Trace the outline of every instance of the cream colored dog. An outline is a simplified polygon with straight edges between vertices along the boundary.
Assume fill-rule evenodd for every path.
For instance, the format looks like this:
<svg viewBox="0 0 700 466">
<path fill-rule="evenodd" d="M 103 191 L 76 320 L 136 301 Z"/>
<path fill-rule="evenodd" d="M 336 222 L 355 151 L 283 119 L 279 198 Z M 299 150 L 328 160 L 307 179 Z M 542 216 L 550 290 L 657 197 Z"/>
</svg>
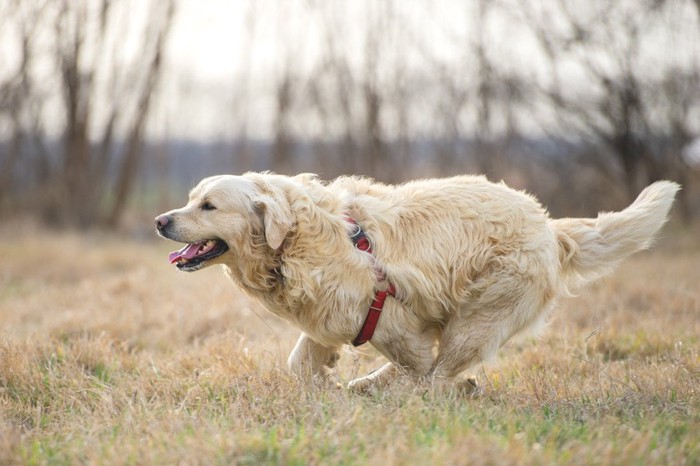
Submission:
<svg viewBox="0 0 700 466">
<path fill-rule="evenodd" d="M 222 264 L 227 275 L 246 293 L 259 300 L 273 313 L 289 321 L 303 332 L 287 363 L 292 371 L 303 377 L 321 376 L 337 361 L 339 348 L 353 340 L 362 326 L 376 292 L 394 284 L 397 296 L 388 298 L 370 343 L 392 362 L 365 377 L 350 382 L 350 388 L 360 391 L 383 385 L 399 372 L 436 383 L 447 381 L 492 355 L 513 335 L 543 320 L 556 298 L 605 273 L 628 255 L 648 247 L 665 221 L 679 185 L 664 180 L 647 187 L 633 204 L 621 212 L 600 214 L 596 219 L 552 219 L 533 197 L 473 175 L 411 182 L 397 186 L 384 185 L 365 178 L 342 177 L 325 184 L 312 175 L 287 176 L 251 173 L 240 176 L 221 175 L 204 179 L 190 192 L 188 205 L 156 217 L 157 232 L 165 238 L 188 244 L 169 258 L 180 270 L 193 271 L 212 264 Z M 363 229 L 371 243 L 372 251 L 359 250 L 349 238 L 356 228 L 349 218 Z"/>
</svg>

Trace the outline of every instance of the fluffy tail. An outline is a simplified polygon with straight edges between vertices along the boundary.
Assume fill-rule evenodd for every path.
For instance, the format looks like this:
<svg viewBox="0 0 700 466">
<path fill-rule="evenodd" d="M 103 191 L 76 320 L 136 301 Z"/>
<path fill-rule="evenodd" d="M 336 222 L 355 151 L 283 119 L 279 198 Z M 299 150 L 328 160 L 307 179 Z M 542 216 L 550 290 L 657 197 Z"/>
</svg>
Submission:
<svg viewBox="0 0 700 466">
<path fill-rule="evenodd" d="M 580 219 L 568 218 L 551 220 L 559 245 L 559 253 L 564 281 L 568 288 L 579 286 L 608 272 L 623 259 L 638 251 L 648 248 L 665 222 L 676 193 L 681 186 L 671 181 L 659 181 L 647 187 L 630 206 L 620 212 L 602 213 L 595 219 Z"/>
</svg>

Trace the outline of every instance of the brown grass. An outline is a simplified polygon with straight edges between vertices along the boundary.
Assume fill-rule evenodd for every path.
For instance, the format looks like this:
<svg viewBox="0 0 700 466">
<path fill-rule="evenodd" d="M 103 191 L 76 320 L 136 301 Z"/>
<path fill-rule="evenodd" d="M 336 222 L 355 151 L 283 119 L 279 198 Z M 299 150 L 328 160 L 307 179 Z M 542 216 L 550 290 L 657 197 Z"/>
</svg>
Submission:
<svg viewBox="0 0 700 466">
<path fill-rule="evenodd" d="M 302 385 L 288 374 L 283 363 L 299 333 L 240 294 L 215 267 L 192 274 L 179 273 L 167 264 L 166 254 L 174 246 L 163 241 L 138 241 L 113 235 L 55 234 L 19 226 L 0 231 L 3 262 L 0 274 L 0 464 L 63 464 L 86 463 L 127 464 L 600 464 L 700 464 L 700 421 L 698 395 L 700 369 L 700 242 L 686 236 L 628 260 L 614 275 L 588 288 L 580 297 L 563 301 L 542 337 L 509 343 L 480 373 L 485 395 L 468 401 L 451 395 L 435 396 L 401 383 L 371 397 L 359 397 L 340 389 Z M 381 364 L 381 359 L 373 350 L 346 350 L 337 377 L 342 383 Z"/>
</svg>

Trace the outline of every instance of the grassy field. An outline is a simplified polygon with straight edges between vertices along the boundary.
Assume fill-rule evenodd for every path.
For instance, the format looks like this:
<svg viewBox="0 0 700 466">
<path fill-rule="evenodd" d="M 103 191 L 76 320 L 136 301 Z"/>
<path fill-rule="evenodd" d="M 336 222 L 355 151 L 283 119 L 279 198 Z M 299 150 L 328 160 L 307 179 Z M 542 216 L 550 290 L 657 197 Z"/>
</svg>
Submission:
<svg viewBox="0 0 700 466">
<path fill-rule="evenodd" d="M 494 361 L 477 370 L 485 393 L 477 400 L 435 395 L 402 383 L 367 398 L 340 389 L 300 384 L 286 372 L 284 362 L 299 333 L 240 294 L 216 267 L 192 274 L 179 273 L 166 263 L 173 243 L 128 239 L 114 235 L 51 234 L 34 228 L 5 226 L 0 231 L 0 464 L 392 464 L 492 464 L 669 465 L 700 464 L 700 240 L 687 233 L 678 237 L 671 233 L 651 252 L 635 256 L 608 278 L 588 288 L 578 298 L 564 300 L 542 336 L 509 343 Z M 371 349 L 344 351 L 337 376 L 341 383 L 380 365 L 384 360 Z"/>
</svg>

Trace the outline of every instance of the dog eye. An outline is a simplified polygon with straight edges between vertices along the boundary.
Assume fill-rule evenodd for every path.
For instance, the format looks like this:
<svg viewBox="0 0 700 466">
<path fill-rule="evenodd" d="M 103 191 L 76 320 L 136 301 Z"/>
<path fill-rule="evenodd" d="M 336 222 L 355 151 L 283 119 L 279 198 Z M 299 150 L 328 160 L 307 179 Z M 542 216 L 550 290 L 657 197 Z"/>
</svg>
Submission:
<svg viewBox="0 0 700 466">
<path fill-rule="evenodd" d="M 216 208 L 214 205 L 209 202 L 205 202 L 201 207 L 202 210 L 215 210 Z"/>
</svg>

